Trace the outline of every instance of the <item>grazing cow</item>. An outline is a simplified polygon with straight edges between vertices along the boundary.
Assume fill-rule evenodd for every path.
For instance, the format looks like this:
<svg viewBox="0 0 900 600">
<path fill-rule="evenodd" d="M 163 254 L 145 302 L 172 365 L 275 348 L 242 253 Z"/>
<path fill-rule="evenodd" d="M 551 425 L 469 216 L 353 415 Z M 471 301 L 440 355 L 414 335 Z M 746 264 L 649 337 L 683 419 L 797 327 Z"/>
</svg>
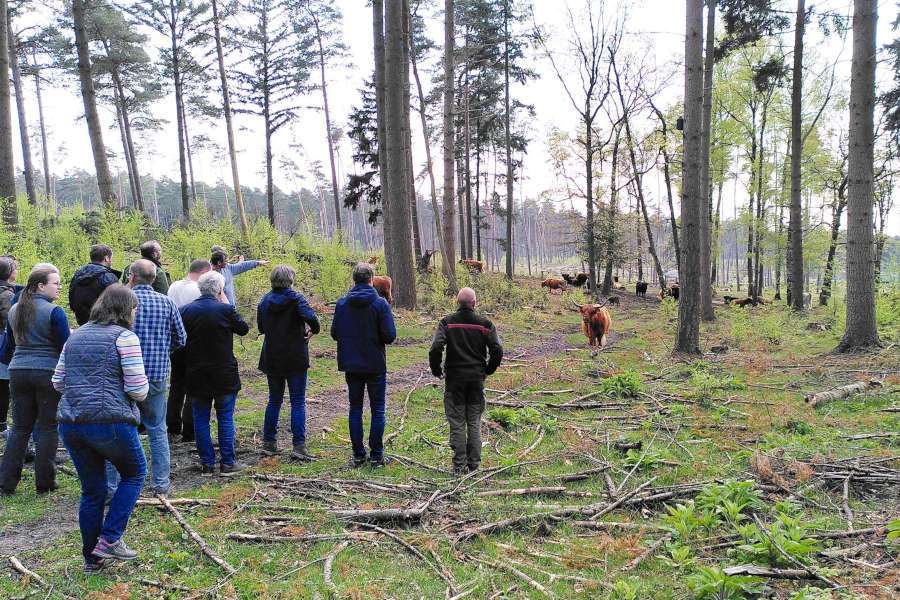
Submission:
<svg viewBox="0 0 900 600">
<path fill-rule="evenodd" d="M 546 279 L 541 283 L 541 287 L 548 287 L 551 293 L 562 293 L 562 291 L 566 289 L 566 284 L 565 280 L 551 277 Z"/>
<path fill-rule="evenodd" d="M 646 296 L 647 289 L 648 287 L 648 283 L 644 281 L 639 281 L 636 283 L 635 290 L 636 296 L 642 297 Z"/>
<path fill-rule="evenodd" d="M 725 305 L 729 305 L 734 301 L 738 299 L 739 298 L 728 295 L 724 295 L 723 298 Z"/>
<path fill-rule="evenodd" d="M 561 276 L 566 283 L 570 285 L 575 285 L 575 278 L 570 275 L 571 274 L 565 273 L 561 273 Z"/>
<path fill-rule="evenodd" d="M 749 297 L 741 300 L 737 300 L 732 303 L 735 305 L 744 308 L 748 306 L 755 306 L 755 303 L 753 299 Z"/>
<path fill-rule="evenodd" d="M 755 303 L 761 305 L 768 305 L 772 302 L 762 297 L 756 297 L 755 299 Z"/>
<path fill-rule="evenodd" d="M 378 262 L 381 256 L 377 255 L 373 255 L 368 258 L 366 262 L 374 267 Z"/>
<path fill-rule="evenodd" d="M 393 301 L 392 292 L 392 279 L 388 276 L 374 276 L 372 279 L 372 285 L 380 296 L 384 298 L 391 305 Z"/>
<path fill-rule="evenodd" d="M 465 266 L 471 273 L 480 273 L 484 272 L 485 268 L 485 262 L 473 259 L 460 259 L 458 263 Z"/>
<path fill-rule="evenodd" d="M 618 296 L 609 296 L 607 300 L 609 305 L 616 305 L 616 306 L 620 305 L 620 300 Z"/>
<path fill-rule="evenodd" d="M 577 274 L 574 279 L 573 285 L 579 287 L 583 287 L 587 282 L 589 278 L 589 274 L 581 272 Z"/>
<path fill-rule="evenodd" d="M 596 304 L 592 304 L 580 305 L 573 303 L 578 309 L 582 317 L 582 330 L 588 339 L 590 346 L 602 348 L 606 343 L 606 338 L 611 328 L 611 317 L 609 311 L 604 305 Z"/>
<path fill-rule="evenodd" d="M 676 282 L 670 287 L 669 291 L 669 295 L 677 301 L 680 295 L 680 286 L 678 282 Z"/>
</svg>

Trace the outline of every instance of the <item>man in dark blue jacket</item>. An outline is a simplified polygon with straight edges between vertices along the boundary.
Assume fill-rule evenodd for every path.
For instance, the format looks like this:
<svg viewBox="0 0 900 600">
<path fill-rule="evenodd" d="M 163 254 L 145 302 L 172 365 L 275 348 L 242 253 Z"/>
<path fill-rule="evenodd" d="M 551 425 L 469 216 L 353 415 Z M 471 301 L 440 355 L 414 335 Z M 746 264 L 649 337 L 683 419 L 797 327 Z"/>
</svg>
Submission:
<svg viewBox="0 0 900 600">
<path fill-rule="evenodd" d="M 331 328 L 331 336 L 337 343 L 338 370 L 345 373 L 350 404 L 349 415 L 349 428 L 353 449 L 353 466 L 362 466 L 366 461 L 366 451 L 363 441 L 363 429 L 362 416 L 364 395 L 367 389 L 372 413 L 369 437 L 369 459 L 374 467 L 384 466 L 383 437 L 386 420 L 385 416 L 386 400 L 386 356 L 385 345 L 393 343 L 396 338 L 396 331 L 389 303 L 381 298 L 371 284 L 374 273 L 370 264 L 360 263 L 354 267 L 352 275 L 355 286 L 337 302 Z"/>
<path fill-rule="evenodd" d="M 118 282 L 122 272 L 111 269 L 112 251 L 108 245 L 97 244 L 90 247 L 90 257 L 91 263 L 82 267 L 76 271 L 69 285 L 69 303 L 79 326 L 84 324 L 88 321 L 91 309 L 98 298 L 108 286 Z"/>
</svg>

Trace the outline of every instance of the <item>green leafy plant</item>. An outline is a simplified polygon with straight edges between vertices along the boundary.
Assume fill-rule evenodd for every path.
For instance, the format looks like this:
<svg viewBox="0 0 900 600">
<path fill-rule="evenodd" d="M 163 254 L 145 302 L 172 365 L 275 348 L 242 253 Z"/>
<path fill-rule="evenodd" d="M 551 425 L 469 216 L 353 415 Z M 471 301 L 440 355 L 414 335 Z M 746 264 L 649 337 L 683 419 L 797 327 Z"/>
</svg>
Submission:
<svg viewBox="0 0 900 600">
<path fill-rule="evenodd" d="M 661 559 L 663 563 L 673 568 L 684 568 L 695 563 L 695 559 L 689 546 L 678 544 L 668 544 L 667 548 L 670 556 L 663 556 Z"/>
<path fill-rule="evenodd" d="M 746 576 L 728 576 L 720 568 L 701 566 L 697 571 L 687 577 L 688 586 L 693 591 L 695 600 L 742 600 L 758 593 L 762 589 L 758 578 Z"/>
<path fill-rule="evenodd" d="M 749 560 L 768 564 L 775 566 L 791 564 L 783 555 L 782 551 L 790 556 L 793 560 L 808 564 L 812 555 L 819 551 L 822 545 L 816 540 L 806 536 L 808 527 L 800 518 L 779 513 L 776 519 L 765 533 L 757 529 L 748 542 L 739 546 L 738 550 Z"/>
<path fill-rule="evenodd" d="M 626 580 L 617 580 L 613 586 L 609 596 L 610 600 L 636 600 L 643 596 L 639 596 L 641 589 L 640 582 L 633 578 Z"/>
<path fill-rule="evenodd" d="M 600 385 L 604 394 L 619 397 L 636 397 L 643 389 L 643 385 L 641 376 L 637 371 L 631 370 L 627 370 L 603 379 Z"/>
<path fill-rule="evenodd" d="M 536 409 L 529 407 L 518 409 L 507 407 L 496 407 L 487 412 L 488 419 L 497 423 L 507 430 L 514 429 L 522 425 L 534 424 L 541 421 L 541 416 Z"/>
<path fill-rule="evenodd" d="M 888 523 L 887 528 L 887 540 L 890 542 L 895 542 L 900 541 L 900 519 L 896 519 Z"/>
<path fill-rule="evenodd" d="M 700 525 L 696 512 L 696 507 L 694 501 L 690 501 L 684 504 L 678 503 L 674 507 L 666 505 L 666 509 L 668 514 L 663 517 L 663 522 L 680 540 L 684 541 L 688 540 Z"/>
</svg>

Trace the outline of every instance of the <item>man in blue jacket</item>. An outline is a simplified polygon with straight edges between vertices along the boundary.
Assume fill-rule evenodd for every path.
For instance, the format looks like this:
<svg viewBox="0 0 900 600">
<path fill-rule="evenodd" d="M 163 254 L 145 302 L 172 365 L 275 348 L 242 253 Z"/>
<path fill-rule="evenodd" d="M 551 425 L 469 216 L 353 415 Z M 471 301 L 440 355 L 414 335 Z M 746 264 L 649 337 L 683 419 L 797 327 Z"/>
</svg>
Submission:
<svg viewBox="0 0 900 600">
<path fill-rule="evenodd" d="M 69 303 L 79 326 L 83 325 L 88 321 L 91 309 L 106 287 L 118 282 L 122 273 L 111 268 L 112 251 L 109 246 L 102 244 L 97 244 L 90 247 L 90 257 L 91 263 L 82 267 L 76 271 L 69 285 Z"/>
<path fill-rule="evenodd" d="M 349 398 L 349 430 L 353 448 L 352 464 L 356 467 L 364 465 L 367 459 L 363 438 L 362 416 L 364 396 L 367 390 L 372 414 L 369 437 L 369 459 L 373 467 L 384 466 L 383 437 L 386 420 L 386 356 L 385 345 L 393 343 L 396 338 L 396 330 L 389 304 L 376 291 L 371 284 L 374 273 L 370 264 L 360 263 L 354 267 L 352 274 L 354 286 L 347 295 L 338 300 L 332 322 L 331 337 L 337 341 L 337 353 L 338 369 L 345 373 Z"/>
</svg>

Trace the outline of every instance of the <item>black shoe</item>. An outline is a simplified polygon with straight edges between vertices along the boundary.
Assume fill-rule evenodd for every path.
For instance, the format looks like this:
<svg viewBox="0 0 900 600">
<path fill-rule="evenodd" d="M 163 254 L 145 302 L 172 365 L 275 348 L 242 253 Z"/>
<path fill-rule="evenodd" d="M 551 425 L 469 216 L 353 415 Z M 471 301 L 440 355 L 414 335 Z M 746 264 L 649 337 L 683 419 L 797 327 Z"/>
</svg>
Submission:
<svg viewBox="0 0 900 600">
<path fill-rule="evenodd" d="M 262 453 L 268 456 L 273 456 L 278 454 L 279 450 L 276 441 L 264 441 L 262 445 Z"/>
<path fill-rule="evenodd" d="M 467 467 L 462 467 L 454 466 L 453 471 L 454 475 L 459 476 L 463 476 L 467 474 L 469 472 Z"/>
<path fill-rule="evenodd" d="M 305 445 L 301 443 L 300 445 L 294 446 L 290 456 L 292 459 L 297 460 L 303 462 L 309 462 L 317 459 L 315 456 L 309 453 Z"/>
<path fill-rule="evenodd" d="M 215 467 L 211 465 L 204 465 L 200 464 L 200 472 L 201 476 L 207 476 L 205 477 L 211 476 L 215 474 Z"/>
<path fill-rule="evenodd" d="M 365 456 L 359 457 L 355 456 L 351 458 L 350 464 L 354 468 L 359 468 L 365 465 L 367 461 L 367 457 Z"/>
<path fill-rule="evenodd" d="M 479 465 L 469 465 L 467 468 L 470 473 L 477 471 L 479 469 Z"/>
<path fill-rule="evenodd" d="M 36 491 L 37 495 L 44 495 L 48 494 L 53 491 L 57 490 L 59 487 L 57 483 L 53 483 L 50 487 L 46 488 L 42 488 L 38 487 Z"/>
<path fill-rule="evenodd" d="M 238 474 L 246 468 L 246 466 L 240 463 L 236 462 L 229 465 L 222 464 L 220 467 L 220 475 L 225 476 L 233 476 Z"/>
<path fill-rule="evenodd" d="M 390 458 L 386 456 L 379 457 L 370 459 L 370 465 L 374 468 L 382 468 L 391 462 Z"/>
</svg>

